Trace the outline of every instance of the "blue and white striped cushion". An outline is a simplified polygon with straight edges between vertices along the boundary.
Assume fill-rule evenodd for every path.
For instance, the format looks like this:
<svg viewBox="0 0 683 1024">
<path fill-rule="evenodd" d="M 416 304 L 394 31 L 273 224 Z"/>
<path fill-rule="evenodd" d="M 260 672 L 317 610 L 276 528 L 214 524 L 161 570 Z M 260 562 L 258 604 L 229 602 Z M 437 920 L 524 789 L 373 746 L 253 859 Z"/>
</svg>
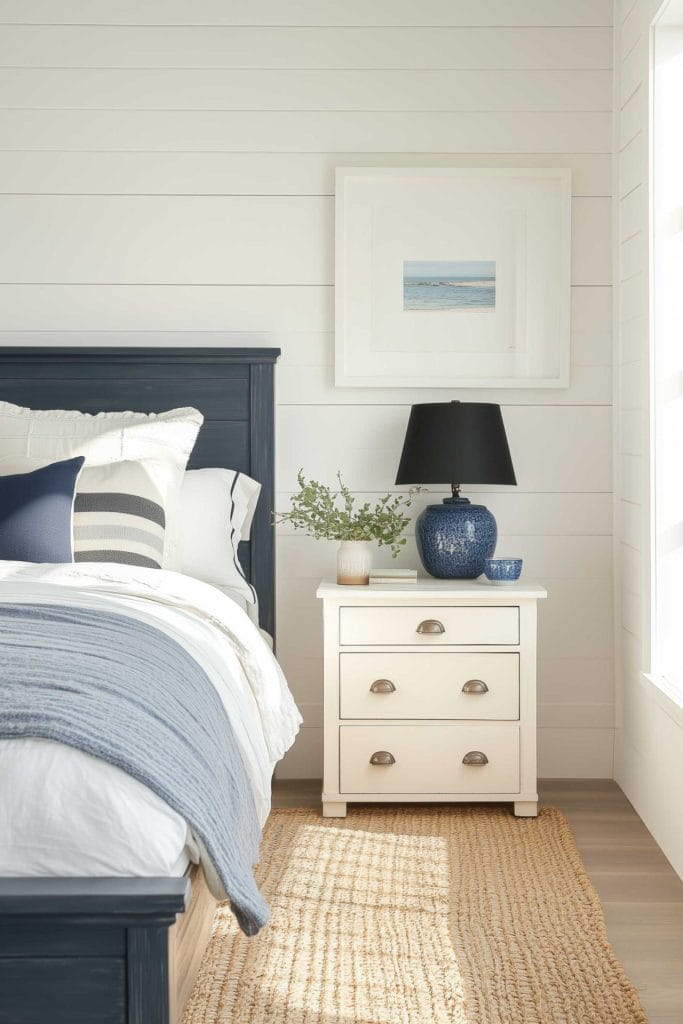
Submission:
<svg viewBox="0 0 683 1024">
<path fill-rule="evenodd" d="M 79 562 L 112 562 L 159 569 L 163 563 L 166 523 L 166 513 L 163 496 L 154 482 L 153 467 L 145 460 L 135 461 L 123 461 L 97 467 L 87 467 L 82 471 L 75 499 L 73 520 L 74 536 L 74 561 Z"/>
</svg>

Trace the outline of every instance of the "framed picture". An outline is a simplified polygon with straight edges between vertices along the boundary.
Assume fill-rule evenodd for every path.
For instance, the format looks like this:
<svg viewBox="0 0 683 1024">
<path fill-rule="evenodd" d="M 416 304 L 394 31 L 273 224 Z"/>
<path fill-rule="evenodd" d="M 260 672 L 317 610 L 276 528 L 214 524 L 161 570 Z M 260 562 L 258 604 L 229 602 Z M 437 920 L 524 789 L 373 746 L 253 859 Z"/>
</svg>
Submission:
<svg viewBox="0 0 683 1024">
<path fill-rule="evenodd" d="M 337 168 L 336 179 L 336 384 L 341 386 L 412 387 L 561 388 L 569 385 L 569 329 L 571 173 L 567 168 L 367 168 Z"/>
</svg>

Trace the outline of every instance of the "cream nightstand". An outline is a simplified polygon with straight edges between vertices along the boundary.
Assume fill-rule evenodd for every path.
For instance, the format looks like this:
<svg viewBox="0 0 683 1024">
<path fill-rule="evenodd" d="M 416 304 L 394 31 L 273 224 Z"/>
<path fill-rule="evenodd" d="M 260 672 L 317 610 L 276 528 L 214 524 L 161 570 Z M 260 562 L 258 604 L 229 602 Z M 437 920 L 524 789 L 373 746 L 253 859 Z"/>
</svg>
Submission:
<svg viewBox="0 0 683 1024">
<path fill-rule="evenodd" d="M 420 580 L 416 585 L 342 586 L 324 581 L 316 592 L 324 607 L 324 748 L 323 815 L 345 817 L 347 802 L 430 801 L 514 802 L 515 815 L 534 816 L 537 812 L 536 739 L 536 659 L 537 601 L 548 596 L 542 587 L 524 583 L 504 587 L 486 586 L 474 581 Z"/>
</svg>

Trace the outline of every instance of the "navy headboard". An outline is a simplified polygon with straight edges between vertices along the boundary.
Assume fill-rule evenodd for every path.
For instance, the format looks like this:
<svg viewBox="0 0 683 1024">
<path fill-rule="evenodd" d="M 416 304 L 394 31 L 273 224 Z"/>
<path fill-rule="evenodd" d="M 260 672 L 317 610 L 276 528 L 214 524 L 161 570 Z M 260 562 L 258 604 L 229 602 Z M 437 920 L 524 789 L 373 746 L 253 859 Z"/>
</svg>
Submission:
<svg viewBox="0 0 683 1024">
<path fill-rule="evenodd" d="M 274 636 L 275 620 L 275 557 L 272 512 L 274 508 L 274 365 L 280 353 L 280 349 L 192 348 L 13 347 L 0 349 L 0 400 L 41 409 L 69 408 L 91 413 L 103 411 L 124 411 L 159 412 L 175 407 L 194 406 L 206 417 L 189 464 L 190 468 L 221 467 L 243 470 L 263 485 L 252 528 L 251 541 L 240 547 L 240 560 L 259 597 L 261 626 Z"/>
</svg>

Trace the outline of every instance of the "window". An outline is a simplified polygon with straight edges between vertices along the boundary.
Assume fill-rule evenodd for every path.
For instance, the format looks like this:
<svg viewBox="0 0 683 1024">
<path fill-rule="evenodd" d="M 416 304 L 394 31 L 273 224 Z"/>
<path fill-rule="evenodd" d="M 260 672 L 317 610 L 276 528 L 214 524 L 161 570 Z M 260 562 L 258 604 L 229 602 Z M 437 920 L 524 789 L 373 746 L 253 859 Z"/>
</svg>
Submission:
<svg viewBox="0 0 683 1024">
<path fill-rule="evenodd" d="M 654 32 L 653 175 L 653 339 L 652 448 L 654 493 L 653 538 L 654 568 L 652 673 L 657 681 L 679 704 L 683 704 L 683 25 L 664 24 L 660 22 Z"/>
</svg>

